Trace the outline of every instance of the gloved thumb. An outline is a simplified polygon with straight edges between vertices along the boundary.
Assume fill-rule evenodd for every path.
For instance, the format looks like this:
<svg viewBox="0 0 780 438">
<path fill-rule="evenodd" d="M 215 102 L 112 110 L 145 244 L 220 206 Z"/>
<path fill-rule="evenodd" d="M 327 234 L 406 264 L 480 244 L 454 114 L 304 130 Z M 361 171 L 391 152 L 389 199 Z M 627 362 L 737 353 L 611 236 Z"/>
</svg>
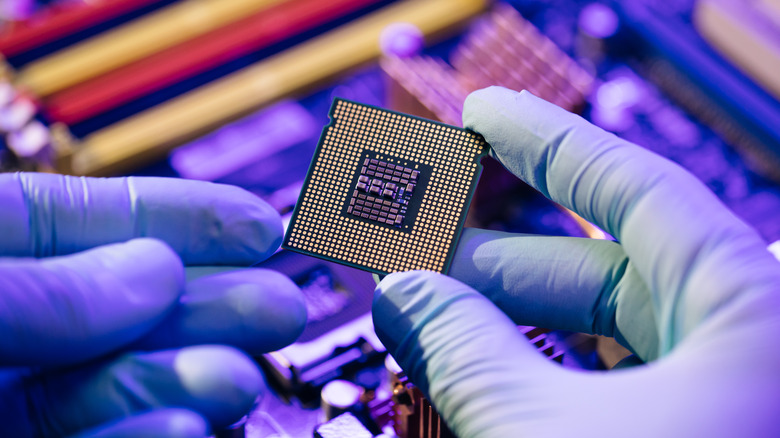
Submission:
<svg viewBox="0 0 780 438">
<path fill-rule="evenodd" d="M 531 345 L 510 319 L 485 297 L 473 289 L 451 278 L 431 272 L 408 272 L 389 275 L 379 285 L 375 293 L 373 311 L 374 324 L 379 337 L 410 378 L 432 402 L 457 436 L 519 436 L 516 430 L 505 430 L 518 420 L 533 419 L 540 425 L 547 415 L 554 416 L 557 410 L 553 408 L 564 395 L 555 393 L 561 389 L 560 380 L 570 373 L 548 360 Z M 518 396 L 534 403 L 519 403 Z"/>
</svg>

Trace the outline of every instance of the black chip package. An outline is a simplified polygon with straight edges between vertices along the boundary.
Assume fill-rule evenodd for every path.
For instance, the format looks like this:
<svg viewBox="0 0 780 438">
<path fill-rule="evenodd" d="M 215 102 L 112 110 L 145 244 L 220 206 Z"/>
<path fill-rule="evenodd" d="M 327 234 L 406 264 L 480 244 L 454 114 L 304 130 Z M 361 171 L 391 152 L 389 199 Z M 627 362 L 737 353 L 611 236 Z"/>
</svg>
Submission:
<svg viewBox="0 0 780 438">
<path fill-rule="evenodd" d="M 284 240 L 283 248 L 380 274 L 413 270 L 426 270 L 447 273 L 482 167 L 481 160 L 487 153 L 488 145 L 480 135 L 468 130 L 338 98 L 333 103 L 330 112 L 331 123 L 324 128 Z"/>
<path fill-rule="evenodd" d="M 398 159 L 386 158 L 374 152 L 366 150 L 359 170 L 355 175 L 352 193 L 348 194 L 348 202 L 344 204 L 344 214 L 373 223 L 388 226 L 393 229 L 408 233 L 412 232 L 416 212 L 420 209 L 424 191 L 431 173 L 431 166 Z"/>
</svg>

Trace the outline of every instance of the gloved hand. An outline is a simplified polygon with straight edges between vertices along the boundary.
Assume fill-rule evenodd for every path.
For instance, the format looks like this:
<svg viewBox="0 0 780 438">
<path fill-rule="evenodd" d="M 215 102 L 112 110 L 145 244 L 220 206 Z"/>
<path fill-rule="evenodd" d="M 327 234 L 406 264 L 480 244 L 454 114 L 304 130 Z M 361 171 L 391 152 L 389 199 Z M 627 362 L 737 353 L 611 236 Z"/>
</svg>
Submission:
<svg viewBox="0 0 780 438">
<path fill-rule="evenodd" d="M 569 208 L 616 236 L 618 242 L 559 237 L 543 237 L 466 229 L 459 244 L 449 277 L 423 271 L 389 275 L 377 288 L 373 314 L 379 338 L 460 437 L 609 437 L 614 436 L 661 437 L 780 436 L 780 266 L 757 233 L 730 213 L 703 184 L 675 164 L 589 124 L 584 120 L 529 94 L 491 87 L 471 94 L 464 105 L 464 125 L 482 134 L 504 166 L 549 198 Z M 583 372 L 566 369 L 543 358 L 516 330 L 515 323 L 613 336 L 649 364 L 610 372 Z"/>
<path fill-rule="evenodd" d="M 271 255 L 281 242 L 282 227 L 278 214 L 268 205 L 242 189 L 202 182 L 155 178 L 96 179 L 22 173 L 0 175 L 0 404 L 0 436 L 14 437 L 79 435 L 86 436 L 205 436 L 210 427 L 223 427 L 236 421 L 250 409 L 263 383 L 256 365 L 239 349 L 255 354 L 277 349 L 295 340 L 302 330 L 307 316 L 300 291 L 292 281 L 274 271 L 236 268 L 186 281 L 185 266 L 204 265 L 248 266 Z"/>
</svg>

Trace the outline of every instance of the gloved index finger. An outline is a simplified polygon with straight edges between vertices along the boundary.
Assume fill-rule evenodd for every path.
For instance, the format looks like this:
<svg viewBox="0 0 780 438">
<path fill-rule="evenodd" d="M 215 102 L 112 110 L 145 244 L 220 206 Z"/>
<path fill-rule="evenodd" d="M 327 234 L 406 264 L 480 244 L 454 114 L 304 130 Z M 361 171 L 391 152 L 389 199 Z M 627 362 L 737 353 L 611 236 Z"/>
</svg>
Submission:
<svg viewBox="0 0 780 438">
<path fill-rule="evenodd" d="M 218 264 L 231 265 L 248 265 L 262 260 L 273 254 L 281 242 L 282 228 L 279 214 L 262 200 L 240 188 L 206 182 L 163 178 L 128 177 L 103 179 L 28 173 L 0 174 L 0 228 L 9 235 L 0 246 L 0 255 L 40 257 L 73 253 L 105 244 L 124 241 L 138 237 L 153 237 L 164 241 L 177 252 L 186 265 Z"/>
<path fill-rule="evenodd" d="M 162 242 L 151 239 L 135 239 L 128 242 L 103 246 L 68 256 L 47 258 L 42 260 L 27 258 L 0 258 L 0 334 L 0 366 L 55 366 L 76 364 L 113 352 L 155 329 L 177 305 L 180 292 L 183 288 L 183 268 L 178 257 Z"/>
<path fill-rule="evenodd" d="M 681 337 L 722 304 L 750 287 L 760 288 L 775 287 L 778 283 L 777 265 L 765 249 L 765 244 L 756 233 L 727 210 L 704 185 L 676 164 L 591 125 L 583 119 L 526 92 L 518 93 L 497 86 L 471 93 L 465 102 L 463 125 L 482 134 L 491 146 L 493 155 L 507 168 L 548 197 L 604 228 L 618 239 L 653 293 L 659 322 L 661 352 L 668 351 Z"/>
</svg>

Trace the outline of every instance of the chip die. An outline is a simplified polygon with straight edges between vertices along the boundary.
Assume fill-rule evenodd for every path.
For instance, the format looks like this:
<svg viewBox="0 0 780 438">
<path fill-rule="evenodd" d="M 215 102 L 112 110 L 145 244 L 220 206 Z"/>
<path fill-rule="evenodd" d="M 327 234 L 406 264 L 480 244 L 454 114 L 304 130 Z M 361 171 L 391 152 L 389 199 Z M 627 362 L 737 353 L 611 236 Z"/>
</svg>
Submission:
<svg viewBox="0 0 780 438">
<path fill-rule="evenodd" d="M 487 152 L 488 145 L 480 135 L 471 131 L 416 117 L 337 98 L 333 102 L 330 112 L 331 123 L 324 128 L 283 242 L 283 248 L 380 274 L 413 270 L 426 270 L 447 273 L 482 167 L 480 162 Z"/>
</svg>

